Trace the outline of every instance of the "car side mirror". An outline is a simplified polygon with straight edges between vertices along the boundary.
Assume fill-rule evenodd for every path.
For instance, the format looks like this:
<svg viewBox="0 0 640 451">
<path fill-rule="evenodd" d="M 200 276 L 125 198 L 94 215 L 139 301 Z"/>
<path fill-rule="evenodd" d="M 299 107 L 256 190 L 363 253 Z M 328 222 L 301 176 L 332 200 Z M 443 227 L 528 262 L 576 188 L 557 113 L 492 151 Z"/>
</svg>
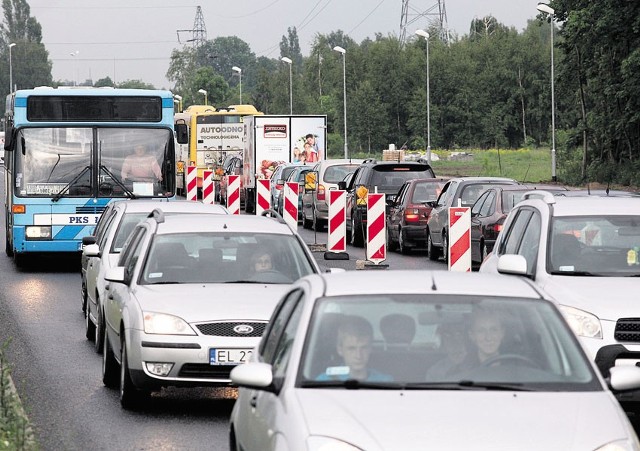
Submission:
<svg viewBox="0 0 640 451">
<path fill-rule="evenodd" d="M 339 181 L 338 184 L 338 189 L 341 190 L 346 190 L 347 188 L 346 182 L 344 181 Z"/>
<path fill-rule="evenodd" d="M 174 124 L 174 127 L 176 135 L 176 141 L 180 144 L 187 144 L 189 136 L 188 135 L 188 128 L 186 124 L 187 123 L 176 123 L 178 124 Z"/>
<path fill-rule="evenodd" d="M 121 266 L 117 266 L 119 267 L 114 267 L 109 269 L 105 274 L 105 280 L 110 281 L 108 282 L 125 283 L 126 278 L 125 275 L 125 268 Z"/>
<path fill-rule="evenodd" d="M 101 255 L 100 249 L 98 245 L 94 243 L 95 244 L 90 244 L 85 246 L 83 250 L 83 254 L 87 257 L 100 257 Z"/>
<path fill-rule="evenodd" d="M 93 244 L 97 243 L 96 242 L 96 236 L 92 235 L 87 235 L 89 236 L 84 236 L 82 239 L 82 245 L 85 246 Z"/>
</svg>

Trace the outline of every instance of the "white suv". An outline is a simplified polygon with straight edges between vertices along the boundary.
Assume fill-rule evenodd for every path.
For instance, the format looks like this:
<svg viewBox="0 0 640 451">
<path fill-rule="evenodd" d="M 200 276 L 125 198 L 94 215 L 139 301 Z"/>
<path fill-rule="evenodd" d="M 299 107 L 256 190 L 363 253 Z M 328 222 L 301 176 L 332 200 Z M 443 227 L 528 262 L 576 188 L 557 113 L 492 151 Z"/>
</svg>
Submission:
<svg viewBox="0 0 640 451">
<path fill-rule="evenodd" d="M 640 362 L 640 307 L 637 295 L 640 289 L 640 196 L 626 195 L 609 196 L 579 195 L 556 195 L 543 191 L 533 191 L 526 194 L 510 213 L 491 253 L 480 267 L 480 271 L 522 275 L 531 279 L 556 300 L 589 354 L 595 361 L 604 376 L 608 378 L 610 368 L 616 365 L 634 365 Z M 632 392 L 620 396 L 620 400 L 640 400 L 640 392 Z"/>
</svg>

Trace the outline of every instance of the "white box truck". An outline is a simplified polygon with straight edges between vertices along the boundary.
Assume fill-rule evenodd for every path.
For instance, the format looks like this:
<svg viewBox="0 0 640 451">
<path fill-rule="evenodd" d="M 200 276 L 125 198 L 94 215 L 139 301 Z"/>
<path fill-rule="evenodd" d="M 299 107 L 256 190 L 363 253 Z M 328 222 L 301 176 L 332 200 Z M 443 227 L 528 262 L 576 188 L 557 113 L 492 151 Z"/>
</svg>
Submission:
<svg viewBox="0 0 640 451">
<path fill-rule="evenodd" d="M 327 140 L 326 133 L 327 115 L 264 115 L 262 116 L 248 116 L 244 118 L 244 139 L 242 188 L 244 192 L 245 204 L 245 211 L 251 213 L 255 211 L 256 193 L 256 179 L 263 178 L 270 178 L 277 166 L 284 163 L 298 162 L 310 164 L 326 157 L 326 146 Z"/>
</svg>

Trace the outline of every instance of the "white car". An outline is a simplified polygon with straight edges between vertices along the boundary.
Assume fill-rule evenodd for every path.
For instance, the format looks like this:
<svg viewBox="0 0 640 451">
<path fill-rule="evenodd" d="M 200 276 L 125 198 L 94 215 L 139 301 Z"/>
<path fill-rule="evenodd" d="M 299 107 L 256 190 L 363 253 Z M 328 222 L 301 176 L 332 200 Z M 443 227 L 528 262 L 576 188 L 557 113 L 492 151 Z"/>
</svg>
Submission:
<svg viewBox="0 0 640 451">
<path fill-rule="evenodd" d="M 493 250 L 480 267 L 480 272 L 515 274 L 531 279 L 557 302 L 591 357 L 596 363 L 604 377 L 609 377 L 611 367 L 618 365 L 636 365 L 640 360 L 640 318 L 636 293 L 640 292 L 640 197 L 629 195 L 593 195 L 569 192 L 555 195 L 545 191 L 532 191 L 510 212 Z M 619 400 L 638 400 L 640 393 L 636 391 L 619 395 Z"/>
<path fill-rule="evenodd" d="M 303 278 L 285 293 L 249 363 L 233 368 L 230 379 L 241 388 L 230 418 L 230 447 L 231 451 L 372 450 L 570 450 L 640 449 L 635 432 L 621 408 L 554 303 L 544 298 L 537 287 L 525 279 L 487 274 L 438 271 L 376 271 L 310 276 Z M 628 367 L 613 371 L 609 383 L 616 389 L 640 387 L 640 368 Z"/>
<path fill-rule="evenodd" d="M 105 336 L 103 354 L 103 383 L 109 387 L 120 387 L 120 398 L 123 408 L 137 408 L 151 392 L 169 386 L 229 386 L 231 369 L 247 360 L 258 341 L 280 297 L 296 279 L 321 271 L 315 259 L 300 237 L 283 220 L 250 215 L 167 215 L 158 209 L 147 219 L 136 226 L 122 250 L 118 264 L 105 272 L 107 295 L 104 300 Z"/>
<path fill-rule="evenodd" d="M 102 215 L 95 232 L 95 236 L 87 237 L 82 241 L 94 244 L 87 244 L 83 247 L 82 262 L 82 289 L 81 293 L 83 310 L 85 314 L 85 334 L 87 339 L 94 341 L 96 353 L 102 352 L 104 332 L 104 323 L 103 304 L 105 283 L 104 276 L 107 270 L 115 266 L 120 256 L 120 252 L 126 240 L 136 224 L 143 220 L 156 208 L 161 210 L 168 214 L 192 214 L 196 213 L 229 214 L 223 206 L 189 201 L 178 201 L 166 202 L 147 200 L 124 200 L 110 203 Z"/>
</svg>

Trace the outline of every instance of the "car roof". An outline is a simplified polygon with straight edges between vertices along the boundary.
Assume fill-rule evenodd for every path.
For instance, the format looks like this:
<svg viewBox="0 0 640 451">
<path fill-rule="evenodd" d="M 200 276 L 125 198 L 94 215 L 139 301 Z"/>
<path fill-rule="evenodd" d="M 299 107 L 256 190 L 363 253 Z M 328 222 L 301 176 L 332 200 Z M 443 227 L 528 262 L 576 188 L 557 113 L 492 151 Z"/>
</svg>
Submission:
<svg viewBox="0 0 640 451">
<path fill-rule="evenodd" d="M 350 271 L 342 273 L 323 274 L 324 282 L 324 296 L 330 296 L 368 294 L 422 294 L 476 295 L 518 297 L 537 299 L 543 299 L 540 291 L 530 282 L 522 278 L 511 277 L 497 274 L 479 273 L 464 273 L 444 271 L 408 270 L 378 271 L 374 270 Z"/>
<path fill-rule="evenodd" d="M 436 177 L 434 178 L 421 178 L 411 179 L 405 182 L 405 184 L 412 184 L 429 182 L 440 183 L 445 183 L 450 179 L 440 177 Z"/>
<path fill-rule="evenodd" d="M 276 219 L 261 216 L 247 215 L 208 215 L 204 214 L 200 215 L 189 215 L 188 221 L 178 215 L 164 216 L 164 222 L 160 221 L 156 233 L 158 234 L 181 233 L 207 232 L 242 233 L 249 232 L 256 233 L 290 235 L 294 235 L 293 231 L 287 224 Z"/>
<path fill-rule="evenodd" d="M 486 176 L 488 177 L 477 176 L 479 177 L 459 177 L 451 178 L 447 181 L 466 182 L 518 182 L 514 179 L 502 177 L 492 177 Z"/>
<path fill-rule="evenodd" d="M 590 195 L 578 196 L 567 196 L 563 195 L 553 195 L 526 199 L 522 202 L 542 202 L 553 205 L 553 216 L 581 216 L 596 215 L 600 216 L 609 215 L 622 215 L 637 214 L 640 210 L 640 196 L 634 197 L 617 197 Z M 546 192 L 540 191 L 540 195 Z"/>
<path fill-rule="evenodd" d="M 213 214 L 211 213 L 228 214 L 228 210 L 224 207 L 217 204 L 205 204 L 201 202 L 182 200 L 169 201 L 155 200 L 129 199 L 131 200 L 120 200 L 115 202 L 114 208 L 121 208 L 128 213 L 139 213 L 150 212 L 155 209 L 160 209 L 166 212 L 202 213 Z"/>
<path fill-rule="evenodd" d="M 353 165 L 360 165 L 365 160 L 361 159 L 328 159 L 326 160 L 322 160 L 317 163 L 321 166 L 346 165 L 352 164 Z"/>
</svg>

